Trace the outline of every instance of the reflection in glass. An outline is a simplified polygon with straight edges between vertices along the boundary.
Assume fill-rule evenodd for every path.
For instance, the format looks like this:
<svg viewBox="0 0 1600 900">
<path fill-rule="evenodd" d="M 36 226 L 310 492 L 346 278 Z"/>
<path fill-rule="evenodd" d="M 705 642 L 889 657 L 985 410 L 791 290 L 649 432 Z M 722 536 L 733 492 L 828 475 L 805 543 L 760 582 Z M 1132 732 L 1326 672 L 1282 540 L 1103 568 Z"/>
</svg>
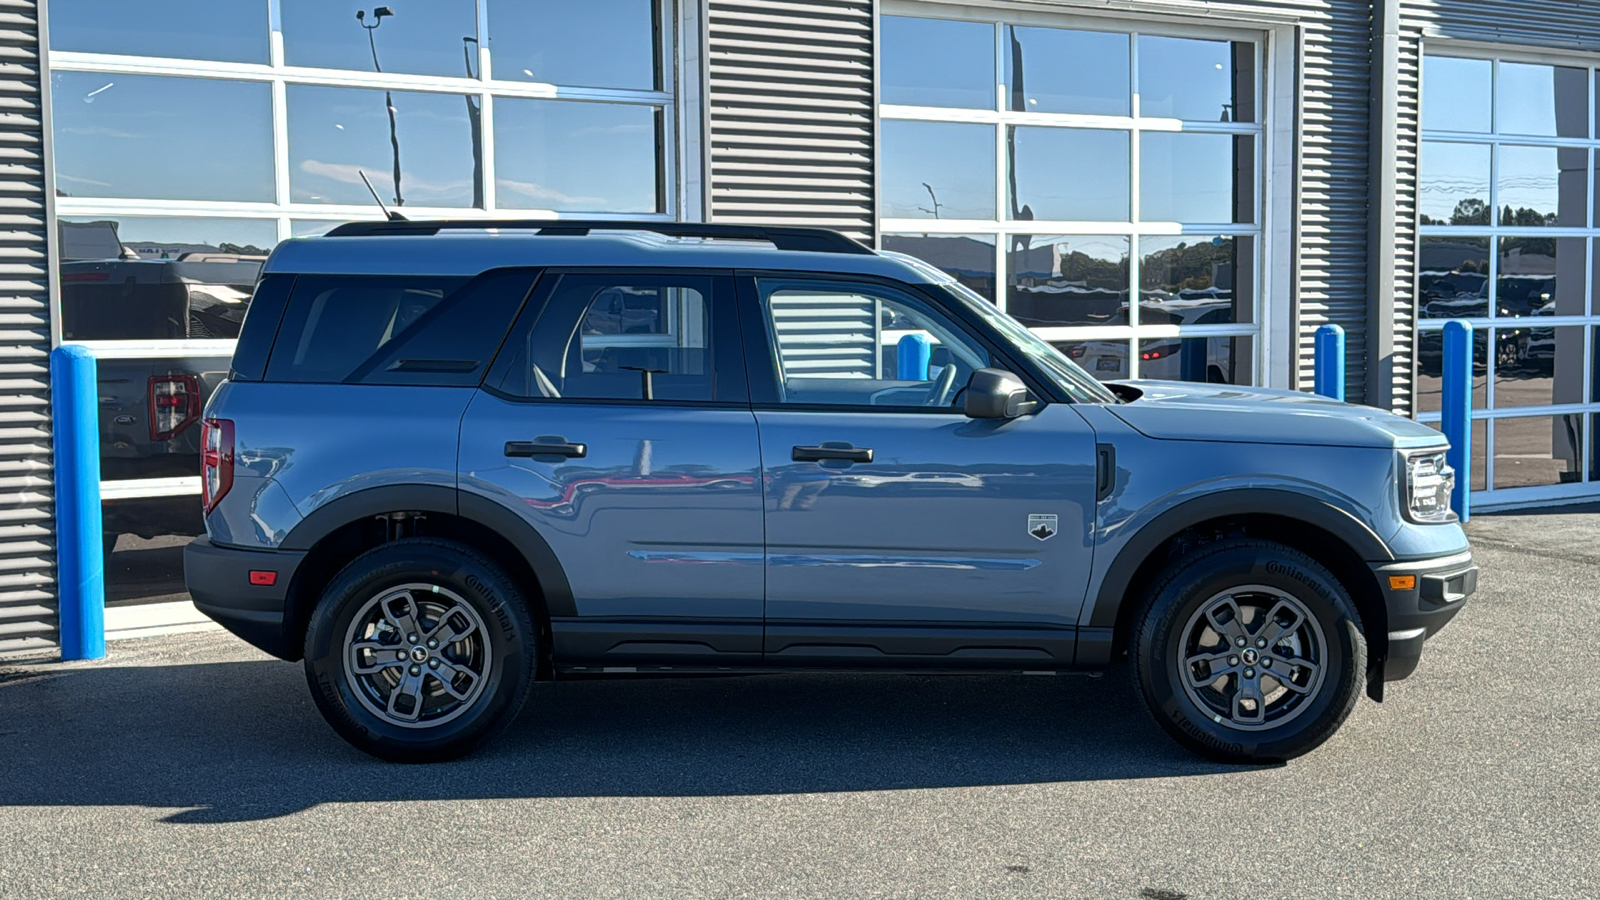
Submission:
<svg viewBox="0 0 1600 900">
<path fill-rule="evenodd" d="M 1419 330 L 1417 337 L 1418 372 L 1415 387 L 1417 411 L 1421 413 L 1439 412 L 1442 407 L 1442 331 L 1435 329 Z M 1489 328 L 1485 327 L 1474 327 L 1474 362 L 1472 380 L 1472 406 L 1476 409 L 1487 408 L 1487 389 L 1489 374 Z"/>
<path fill-rule="evenodd" d="M 1488 238 L 1451 236 L 1447 237 L 1421 237 L 1418 247 L 1418 301 L 1419 317 L 1427 319 L 1440 319 L 1488 315 L 1488 281 L 1490 270 L 1490 247 Z"/>
<path fill-rule="evenodd" d="M 654 213 L 664 210 L 659 159 L 660 119 L 657 106 L 501 98 L 495 102 L 495 151 L 497 204 L 502 208 Z"/>
<path fill-rule="evenodd" d="M 1493 63 L 1489 61 L 1433 56 L 1425 56 L 1423 63 L 1423 84 L 1421 103 L 1421 122 L 1423 130 L 1488 133 L 1492 126 Z"/>
<path fill-rule="evenodd" d="M 1495 419 L 1493 441 L 1495 489 L 1556 485 L 1580 480 L 1577 461 L 1582 442 L 1581 415 L 1552 416 Z"/>
<path fill-rule="evenodd" d="M 190 598 L 184 585 L 183 550 L 204 528 L 197 498 L 190 498 L 190 504 L 177 497 L 158 500 L 107 500 L 103 505 L 105 532 L 115 540 L 105 558 L 105 600 L 108 607 L 129 606 L 161 602 L 188 602 Z M 197 453 L 189 455 L 173 455 L 173 461 L 197 461 Z M 152 504 L 163 510 L 153 515 Z M 153 537 L 142 537 L 141 532 L 157 534 Z M 220 363 L 225 369 L 227 360 L 223 358 Z M 181 472 L 185 475 L 192 474 L 192 469 Z"/>
<path fill-rule="evenodd" d="M 1588 152 L 1582 149 L 1500 145 L 1497 175 L 1499 224 L 1503 226 L 1537 227 L 1558 226 L 1582 227 L 1586 224 Z"/>
<path fill-rule="evenodd" d="M 1141 116 L 1166 117 L 1208 122 L 1254 122 L 1255 49 L 1252 43 L 1139 35 L 1138 85 Z"/>
<path fill-rule="evenodd" d="M 290 221 L 290 233 L 292 238 L 296 238 L 322 236 L 332 229 L 349 220 L 309 220 L 298 219 Z"/>
<path fill-rule="evenodd" d="M 1470 144 L 1423 141 L 1421 145 L 1418 197 L 1420 225 L 1489 225 L 1491 146 L 1486 144 Z"/>
<path fill-rule="evenodd" d="M 56 196 L 177 200 L 270 201 L 274 200 L 270 88 L 268 84 L 195 78 L 57 71 L 51 75 Z"/>
<path fill-rule="evenodd" d="M 880 102 L 890 104 L 994 109 L 994 27 L 988 24 L 885 15 L 880 18 Z"/>
<path fill-rule="evenodd" d="M 985 125 L 884 120 L 879 127 L 882 150 L 882 213 L 889 217 L 959 219 L 964 218 L 991 219 L 995 218 L 995 143 L 993 126 Z"/>
<path fill-rule="evenodd" d="M 1142 220 L 1199 223 L 1248 223 L 1254 221 L 1254 166 L 1252 137 L 1215 134 L 1168 132 L 1143 132 L 1141 136 L 1140 188 L 1141 192 L 1140 215 Z"/>
<path fill-rule="evenodd" d="M 1146 324 L 1175 324 L 1184 325 L 1247 322 L 1251 320 L 1254 270 L 1254 238 L 1249 236 L 1219 236 L 1207 239 L 1200 235 L 1140 237 L 1140 301 L 1139 322 Z"/>
<path fill-rule="evenodd" d="M 1007 313 L 1028 326 L 1086 325 L 1127 325 L 1130 238 L 1119 236 L 1012 235 L 1008 239 L 1008 278 Z"/>
<path fill-rule="evenodd" d="M 363 172 L 387 205 L 470 207 L 481 194 L 481 167 L 475 162 L 480 150 L 470 98 L 461 95 L 290 85 L 287 90 L 288 131 L 291 197 L 295 202 L 372 205 L 372 197 L 360 179 Z M 394 114 L 395 130 L 391 141 L 390 112 Z"/>
<path fill-rule="evenodd" d="M 1521 317 L 1536 315 L 1581 315 L 1583 306 L 1583 280 L 1585 242 L 1582 238 L 1502 237 L 1497 240 L 1497 275 L 1495 293 L 1495 311 L 1498 316 Z"/>
<path fill-rule="evenodd" d="M 1130 114 L 1129 36 L 1125 34 L 1077 31 L 1049 28 L 1006 26 L 1006 36 L 1008 109 L 1023 112 L 1062 113 L 1126 116 Z"/>
<path fill-rule="evenodd" d="M 1095 378 L 1102 381 L 1130 378 L 1129 353 L 1129 342 L 1125 340 L 1092 340 L 1073 342 L 1053 342 L 1055 347 Z"/>
<path fill-rule="evenodd" d="M 996 300 L 995 281 L 996 238 L 992 235 L 904 234 L 882 236 L 882 246 L 884 250 L 902 253 L 919 258 L 946 272 L 977 293 L 992 302 Z"/>
<path fill-rule="evenodd" d="M 585 0 L 579 4 L 566 0 L 490 0 L 488 7 L 488 37 L 495 79 L 605 88 L 651 90 L 660 89 L 660 55 L 655 0 Z"/>
<path fill-rule="evenodd" d="M 1584 328 L 1580 326 L 1550 327 L 1536 324 L 1540 318 L 1548 318 L 1549 313 L 1536 313 L 1514 322 L 1503 322 L 1495 328 L 1495 390 L 1494 407 L 1498 409 L 1584 402 Z"/>
<path fill-rule="evenodd" d="M 1496 103 L 1496 131 L 1502 133 L 1587 138 L 1589 125 L 1588 70 L 1570 67 L 1500 62 Z"/>
<path fill-rule="evenodd" d="M 62 332 L 66 340 L 139 340 L 236 338 L 261 266 L 276 242 L 276 220 L 144 217 L 63 217 L 58 223 Z"/>
<path fill-rule="evenodd" d="M 434 0 L 424 3 L 396 0 L 376 9 L 394 11 L 380 19 L 373 16 L 373 8 L 363 8 L 363 20 L 356 19 L 357 6 L 318 0 L 280 0 L 285 61 L 287 65 L 411 74 L 476 77 L 476 5 L 474 0 Z"/>
<path fill-rule="evenodd" d="M 1010 129 L 1011 204 L 1008 219 L 1030 220 L 1127 221 L 1130 214 L 1130 163 L 1129 132 L 1124 131 L 1015 126 Z"/>
<path fill-rule="evenodd" d="M 52 50 L 134 55 L 266 64 L 268 60 L 268 4 L 262 0 L 251 2 L 218 2 L 214 0 L 142 0 L 136 4 L 120 0 L 50 0 L 49 42 Z"/>
<path fill-rule="evenodd" d="M 1247 385 L 1251 383 L 1251 338 L 1247 336 L 1198 337 L 1166 337 L 1141 340 L 1139 344 L 1139 378 L 1156 379 L 1218 384 Z"/>
<path fill-rule="evenodd" d="M 1488 421 L 1479 420 L 1472 423 L 1470 442 L 1471 448 L 1471 469 L 1470 490 L 1481 491 L 1487 489 L 1487 470 L 1486 466 L 1488 442 Z M 1428 427 L 1438 430 L 1443 430 L 1439 422 L 1428 422 Z M 1437 401 L 1435 401 L 1435 410 L 1437 410 Z"/>
</svg>

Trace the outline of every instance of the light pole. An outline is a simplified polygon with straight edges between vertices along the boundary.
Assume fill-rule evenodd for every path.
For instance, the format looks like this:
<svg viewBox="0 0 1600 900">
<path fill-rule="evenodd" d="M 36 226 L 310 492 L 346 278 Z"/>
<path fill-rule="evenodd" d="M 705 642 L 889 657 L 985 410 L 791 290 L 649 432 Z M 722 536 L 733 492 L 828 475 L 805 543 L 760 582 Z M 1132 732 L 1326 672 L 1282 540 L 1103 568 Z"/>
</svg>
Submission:
<svg viewBox="0 0 1600 900">
<path fill-rule="evenodd" d="M 481 122 L 481 110 L 473 94 L 464 95 L 469 123 L 472 151 L 473 175 L 473 208 L 482 208 L 484 204 L 484 197 Z M 463 40 L 464 59 L 467 78 L 476 79 L 472 64 L 472 52 L 478 45 L 477 37 L 465 36 Z"/>
<path fill-rule="evenodd" d="M 398 141 L 395 110 L 392 99 L 392 92 L 385 90 L 385 103 L 388 116 L 392 148 L 393 166 L 394 200 L 396 207 L 404 204 L 401 187 L 401 174 L 400 149 Z M 360 26 L 366 30 L 376 73 L 382 72 L 375 46 L 375 39 L 373 33 L 381 24 L 383 18 L 395 15 L 388 6 L 378 6 L 373 11 L 373 21 L 371 25 L 366 24 L 366 13 L 360 10 L 356 11 L 356 18 Z"/>
</svg>

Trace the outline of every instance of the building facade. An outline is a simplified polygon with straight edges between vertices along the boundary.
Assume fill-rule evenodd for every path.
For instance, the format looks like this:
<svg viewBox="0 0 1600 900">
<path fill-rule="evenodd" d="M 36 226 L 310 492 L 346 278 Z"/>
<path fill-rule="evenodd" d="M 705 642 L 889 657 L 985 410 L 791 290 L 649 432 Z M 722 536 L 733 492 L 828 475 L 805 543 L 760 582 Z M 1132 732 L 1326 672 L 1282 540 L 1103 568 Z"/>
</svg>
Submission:
<svg viewBox="0 0 1600 900">
<path fill-rule="evenodd" d="M 177 448 L 209 383 L 178 363 L 227 357 L 261 260 L 277 242 L 379 214 L 378 202 L 414 217 L 680 219 L 826 226 L 939 265 L 1046 337 L 1093 374 L 1309 389 L 1314 329 L 1335 322 L 1348 334 L 1347 397 L 1436 423 L 1443 320 L 1467 317 L 1478 333 L 1474 486 L 1480 504 L 1561 501 L 1600 493 L 1592 433 L 1600 418 L 1594 377 L 1600 314 L 1595 303 L 1600 83 L 1600 5 L 1543 0 L 595 0 L 392 0 L 383 7 L 310 0 L 3 0 L 0 131 L 0 354 L 0 496 L 0 653 L 52 646 L 56 603 L 46 353 L 61 340 L 90 344 L 106 361 L 135 361 L 152 443 Z M 107 463 L 107 509 L 129 534 L 149 536 L 183 528 L 111 512 L 165 496 L 185 510 L 199 490 L 193 474 Z M 140 452 L 112 434 L 107 451 Z"/>
</svg>

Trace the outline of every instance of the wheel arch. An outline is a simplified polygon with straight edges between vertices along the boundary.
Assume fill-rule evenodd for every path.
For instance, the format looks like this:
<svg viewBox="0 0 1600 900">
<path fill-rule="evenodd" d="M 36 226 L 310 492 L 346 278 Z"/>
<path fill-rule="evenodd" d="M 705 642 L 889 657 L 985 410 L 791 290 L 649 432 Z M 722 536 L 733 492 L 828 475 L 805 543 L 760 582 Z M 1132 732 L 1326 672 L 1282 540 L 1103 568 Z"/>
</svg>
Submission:
<svg viewBox="0 0 1600 900">
<path fill-rule="evenodd" d="M 285 603 L 284 631 L 286 647 L 297 655 L 322 588 L 352 559 L 364 551 L 401 537 L 415 534 L 454 539 L 487 553 L 508 570 L 534 604 L 531 611 L 541 636 L 540 676 L 548 674 L 550 662 L 550 617 L 573 615 L 575 607 L 569 582 L 552 548 L 531 524 L 494 500 L 436 485 L 389 485 L 356 491 L 317 508 L 286 535 L 279 547 L 307 553 L 289 585 Z M 415 516 L 414 530 L 406 534 L 402 523 Z M 397 520 L 402 527 L 391 528 L 390 520 Z"/>
<path fill-rule="evenodd" d="M 1241 489 L 1191 499 L 1156 516 L 1127 541 L 1106 571 L 1092 597 L 1094 604 L 1085 626 L 1085 633 L 1099 638 L 1090 648 L 1080 644 L 1079 663 L 1101 666 L 1122 658 L 1127 652 L 1134 619 L 1146 586 L 1160 573 L 1169 557 L 1217 537 L 1245 536 L 1275 541 L 1306 553 L 1326 567 L 1350 593 L 1360 614 L 1369 650 L 1369 693 L 1381 699 L 1381 674 L 1374 683 L 1370 672 L 1380 672 L 1387 653 L 1387 608 L 1368 562 L 1391 561 L 1394 554 L 1370 528 L 1347 511 L 1318 498 L 1285 490 Z"/>
</svg>

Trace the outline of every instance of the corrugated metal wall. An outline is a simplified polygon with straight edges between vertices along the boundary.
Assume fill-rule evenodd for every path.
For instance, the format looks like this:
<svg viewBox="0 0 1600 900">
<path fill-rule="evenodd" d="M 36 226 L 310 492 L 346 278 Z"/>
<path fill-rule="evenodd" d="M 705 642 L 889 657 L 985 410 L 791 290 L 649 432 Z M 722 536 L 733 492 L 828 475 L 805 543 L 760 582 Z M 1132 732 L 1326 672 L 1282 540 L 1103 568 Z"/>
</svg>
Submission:
<svg viewBox="0 0 1600 900">
<path fill-rule="evenodd" d="M 785 224 L 830 227 L 870 243 L 875 233 L 873 178 L 874 145 L 873 4 L 868 0 L 709 0 L 707 14 L 707 116 L 708 208 L 711 221 Z"/>
<path fill-rule="evenodd" d="M 46 202 L 45 116 L 37 7 L 33 0 L 0 0 L 0 653 L 53 648 L 57 631 L 54 567 L 55 556 L 47 361 L 50 345 Z"/>
</svg>

